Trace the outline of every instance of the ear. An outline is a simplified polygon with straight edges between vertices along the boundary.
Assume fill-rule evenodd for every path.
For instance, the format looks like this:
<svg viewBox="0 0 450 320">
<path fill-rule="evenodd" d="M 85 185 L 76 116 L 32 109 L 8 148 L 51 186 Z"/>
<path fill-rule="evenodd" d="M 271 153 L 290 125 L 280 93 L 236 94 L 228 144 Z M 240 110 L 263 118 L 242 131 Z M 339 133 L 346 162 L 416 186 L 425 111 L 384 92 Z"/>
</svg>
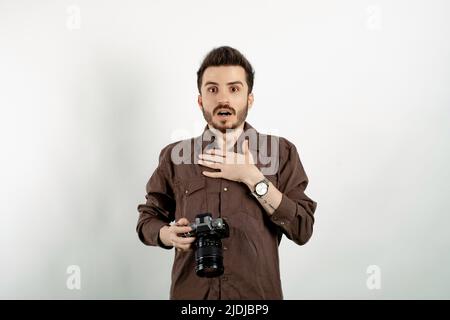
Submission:
<svg viewBox="0 0 450 320">
<path fill-rule="evenodd" d="M 203 107 L 202 97 L 199 93 L 198 98 L 198 104 L 200 109 L 204 108 Z"/>
<path fill-rule="evenodd" d="M 252 106 L 254 101 L 254 97 L 253 93 L 250 93 L 248 96 L 248 107 L 250 110 Z"/>
</svg>

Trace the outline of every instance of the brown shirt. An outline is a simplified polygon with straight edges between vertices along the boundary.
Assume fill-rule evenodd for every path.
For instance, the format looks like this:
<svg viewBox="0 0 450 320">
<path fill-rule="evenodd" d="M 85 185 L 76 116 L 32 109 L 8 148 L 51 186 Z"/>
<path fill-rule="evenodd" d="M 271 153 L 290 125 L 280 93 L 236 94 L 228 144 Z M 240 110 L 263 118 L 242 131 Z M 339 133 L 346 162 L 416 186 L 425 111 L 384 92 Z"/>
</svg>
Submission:
<svg viewBox="0 0 450 320">
<path fill-rule="evenodd" d="M 283 299 L 280 277 L 278 247 L 283 234 L 299 245 L 305 244 L 312 236 L 316 203 L 303 193 L 309 183 L 295 146 L 285 138 L 259 134 L 246 122 L 244 126 L 244 132 L 250 129 L 256 132 L 259 143 L 250 146 L 250 151 L 258 156 L 261 152 L 275 157 L 277 162 L 265 175 L 283 195 L 280 205 L 270 217 L 245 184 L 219 178 L 210 178 L 203 175 L 202 170 L 214 171 L 193 162 L 197 154 L 214 145 L 214 139 L 206 138 L 207 127 L 201 136 L 168 145 L 160 153 L 159 164 L 146 186 L 146 203 L 138 205 L 139 217 L 136 230 L 143 244 L 172 249 L 164 246 L 159 239 L 159 229 L 185 216 L 192 223 L 198 213 L 211 212 L 213 218 L 222 217 L 230 226 L 230 237 L 222 239 L 225 274 L 215 278 L 200 278 L 195 273 L 195 250 L 183 252 L 174 250 L 174 259 L 170 292 L 170 299 Z M 278 152 L 269 142 L 266 150 L 260 143 L 264 140 L 275 138 L 278 144 Z M 257 160 L 256 166 L 262 171 L 269 166 L 266 162 Z M 180 163 L 179 158 L 180 154 L 184 160 Z M 234 146 L 235 153 L 237 149 L 237 142 Z"/>
</svg>

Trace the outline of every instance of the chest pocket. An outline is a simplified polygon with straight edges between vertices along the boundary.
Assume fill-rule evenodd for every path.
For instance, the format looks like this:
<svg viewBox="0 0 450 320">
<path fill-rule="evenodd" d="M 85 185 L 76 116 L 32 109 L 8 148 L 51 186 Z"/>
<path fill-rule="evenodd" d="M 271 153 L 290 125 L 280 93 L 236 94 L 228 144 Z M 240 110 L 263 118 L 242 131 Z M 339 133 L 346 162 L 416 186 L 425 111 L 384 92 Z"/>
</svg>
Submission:
<svg viewBox="0 0 450 320">
<path fill-rule="evenodd" d="M 207 211 L 206 192 L 206 182 L 205 178 L 201 177 L 196 177 L 181 183 L 181 199 L 182 197 L 181 214 L 182 216 L 187 218 L 190 222 L 194 221 L 197 214 L 203 213 Z"/>
<path fill-rule="evenodd" d="M 264 207 L 261 205 L 256 197 L 252 195 L 250 190 L 243 195 L 242 203 L 242 207 L 243 211 L 249 215 L 249 216 L 261 221 L 262 222 L 263 217 L 266 213 Z M 274 186 L 278 189 L 278 182 L 277 175 L 266 175 L 268 176 L 264 176 L 273 184 L 269 185 L 269 189 Z"/>
</svg>

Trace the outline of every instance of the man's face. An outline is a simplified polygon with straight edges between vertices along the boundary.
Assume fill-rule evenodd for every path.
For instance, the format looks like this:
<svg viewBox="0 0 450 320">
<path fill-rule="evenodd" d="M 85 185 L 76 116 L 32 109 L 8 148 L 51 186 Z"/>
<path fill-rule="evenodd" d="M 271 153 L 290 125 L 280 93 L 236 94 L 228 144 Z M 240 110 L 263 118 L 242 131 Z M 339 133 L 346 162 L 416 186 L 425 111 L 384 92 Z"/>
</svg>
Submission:
<svg viewBox="0 0 450 320">
<path fill-rule="evenodd" d="M 246 74 L 244 69 L 240 66 L 216 66 L 209 67 L 204 71 L 201 89 L 201 95 L 198 96 L 198 103 L 208 124 L 222 132 L 226 132 L 227 129 L 234 129 L 240 126 L 246 120 L 248 109 L 253 105 L 253 94 L 248 95 L 248 86 L 246 82 Z"/>
</svg>

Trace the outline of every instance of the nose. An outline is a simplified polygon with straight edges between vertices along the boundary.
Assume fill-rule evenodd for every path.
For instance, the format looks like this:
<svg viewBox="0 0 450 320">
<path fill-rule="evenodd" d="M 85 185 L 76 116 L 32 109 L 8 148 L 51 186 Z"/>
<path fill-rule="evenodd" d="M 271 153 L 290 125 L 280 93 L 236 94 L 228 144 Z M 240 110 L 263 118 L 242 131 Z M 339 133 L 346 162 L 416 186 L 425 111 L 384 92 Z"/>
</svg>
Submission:
<svg viewBox="0 0 450 320">
<path fill-rule="evenodd" d="M 227 93 L 222 92 L 217 95 L 217 104 L 224 105 L 229 105 L 229 97 Z"/>
</svg>

